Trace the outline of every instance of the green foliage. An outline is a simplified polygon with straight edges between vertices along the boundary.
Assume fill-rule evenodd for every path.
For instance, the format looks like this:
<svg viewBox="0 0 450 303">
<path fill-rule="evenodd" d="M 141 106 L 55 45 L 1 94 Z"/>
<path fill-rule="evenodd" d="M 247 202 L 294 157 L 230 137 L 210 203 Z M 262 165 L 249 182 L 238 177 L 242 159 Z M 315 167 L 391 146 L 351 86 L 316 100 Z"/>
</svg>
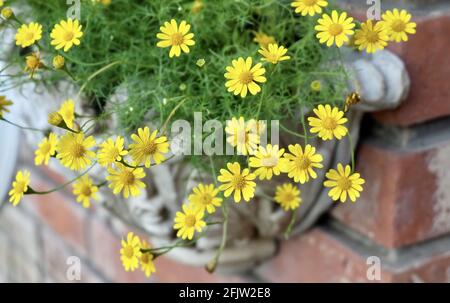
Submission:
<svg viewBox="0 0 450 303">
<path fill-rule="evenodd" d="M 303 17 L 296 15 L 289 2 L 272 0 L 204 0 L 204 7 L 197 15 L 191 11 L 193 1 L 175 0 L 112 0 L 112 5 L 93 4 L 92 0 L 84 0 L 81 5 L 81 21 L 84 33 L 80 46 L 72 48 L 69 53 L 61 53 L 67 60 L 69 69 L 81 86 L 88 77 L 111 62 L 121 61 L 86 84 L 84 91 L 91 105 L 100 114 L 118 87 L 126 88 L 128 97 L 125 103 L 111 105 L 119 114 L 122 131 L 132 132 L 150 117 L 160 127 L 181 100 L 186 100 L 175 112 L 170 120 L 181 119 L 193 121 L 193 112 L 201 110 L 204 119 L 217 119 L 224 122 L 234 116 L 267 120 L 276 119 L 281 120 L 296 119 L 300 122 L 297 131 L 302 128 L 298 113 L 300 105 L 311 107 L 319 103 L 342 104 L 344 99 L 344 75 L 339 65 L 333 66 L 327 63 L 337 58 L 336 49 L 323 47 L 316 39 L 314 27 L 318 17 Z M 225 87 L 224 70 L 234 58 L 252 56 L 255 62 L 260 59 L 259 46 L 253 41 L 254 33 L 259 31 L 274 36 L 278 43 L 287 47 L 291 60 L 282 62 L 277 65 L 265 64 L 268 82 L 262 85 L 262 93 L 242 99 L 228 92 Z M 178 58 L 168 58 L 169 50 L 156 47 L 158 40 L 156 36 L 161 25 L 172 18 L 179 21 L 185 20 L 190 24 L 196 43 L 189 54 L 183 54 Z M 34 1 L 14 0 L 32 7 L 28 16 L 22 19 L 39 21 L 45 29 L 43 45 L 56 54 L 49 41 L 49 33 L 54 25 L 65 18 L 68 7 L 66 1 L 56 0 Z M 310 91 L 311 80 L 322 80 L 322 90 L 318 93 Z M 201 68 L 196 65 L 197 59 L 206 59 L 206 64 Z"/>
</svg>

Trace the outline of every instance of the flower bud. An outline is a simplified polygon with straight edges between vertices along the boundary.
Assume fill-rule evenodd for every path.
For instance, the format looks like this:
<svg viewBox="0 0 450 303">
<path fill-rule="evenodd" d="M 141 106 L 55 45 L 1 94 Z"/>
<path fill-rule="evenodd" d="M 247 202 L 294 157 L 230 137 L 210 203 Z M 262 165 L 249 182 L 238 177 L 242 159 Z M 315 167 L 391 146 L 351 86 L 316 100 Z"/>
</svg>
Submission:
<svg viewBox="0 0 450 303">
<path fill-rule="evenodd" d="M 53 59 L 53 67 L 56 69 L 62 69 L 64 67 L 65 63 L 65 59 L 64 57 L 60 55 L 56 55 Z"/>
</svg>

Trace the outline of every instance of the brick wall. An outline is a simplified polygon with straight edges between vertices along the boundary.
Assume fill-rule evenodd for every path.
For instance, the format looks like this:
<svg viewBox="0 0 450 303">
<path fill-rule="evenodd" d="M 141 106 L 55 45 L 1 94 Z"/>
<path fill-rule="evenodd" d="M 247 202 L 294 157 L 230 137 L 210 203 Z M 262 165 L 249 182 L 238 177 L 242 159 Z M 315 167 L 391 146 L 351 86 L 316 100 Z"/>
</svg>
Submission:
<svg viewBox="0 0 450 303">
<path fill-rule="evenodd" d="M 367 282 L 368 257 L 377 256 L 381 262 L 381 282 L 450 282 L 450 82 L 450 59 L 449 55 L 450 5 L 440 2 L 438 10 L 428 7 L 422 11 L 415 11 L 419 16 L 417 33 L 405 44 L 397 44 L 390 48 L 404 60 L 411 77 L 411 92 L 405 103 L 396 110 L 379 112 L 365 118 L 364 131 L 357 153 L 357 169 L 366 180 L 366 186 L 361 198 L 357 203 L 337 204 L 323 220 L 321 225 L 314 228 L 305 235 L 280 243 L 279 254 L 269 262 L 259 267 L 256 273 L 262 278 L 269 281 L 298 282 Z"/>
<path fill-rule="evenodd" d="M 407 43 L 390 48 L 402 57 L 406 63 L 412 80 L 411 93 L 404 105 L 393 111 L 379 112 L 366 118 L 363 137 L 358 149 L 358 170 L 367 181 L 365 190 L 357 203 L 337 204 L 319 224 L 304 235 L 280 242 L 278 255 L 245 276 L 230 276 L 210 275 L 202 269 L 182 265 L 163 257 L 156 261 L 158 273 L 149 281 L 166 282 L 235 282 L 258 281 L 289 282 L 367 282 L 367 258 L 374 255 L 381 260 L 381 282 L 450 282 L 450 87 L 449 50 L 450 15 L 441 8 L 439 12 L 419 18 L 417 34 Z M 99 207 L 87 210 L 80 207 L 69 192 L 60 192 L 46 196 L 27 197 L 16 209 L 5 203 L 0 210 L 0 281 L 25 282 L 50 281 L 67 282 L 67 260 L 71 255 L 81 259 L 81 282 L 148 282 L 140 272 L 125 273 L 120 263 L 119 254 L 120 240 L 131 228 L 108 215 Z M 36 182 L 44 189 L 62 182 L 61 177 L 48 171 L 38 170 L 29 165 Z M 31 160 L 22 157 L 22 164 L 26 165 Z"/>
</svg>

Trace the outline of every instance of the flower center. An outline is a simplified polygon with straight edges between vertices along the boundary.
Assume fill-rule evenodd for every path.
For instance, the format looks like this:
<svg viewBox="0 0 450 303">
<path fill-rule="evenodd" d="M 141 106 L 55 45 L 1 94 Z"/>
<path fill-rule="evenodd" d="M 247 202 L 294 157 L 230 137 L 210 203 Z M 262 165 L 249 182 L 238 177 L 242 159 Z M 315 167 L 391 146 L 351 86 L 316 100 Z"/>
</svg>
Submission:
<svg viewBox="0 0 450 303">
<path fill-rule="evenodd" d="M 292 193 L 288 192 L 289 193 L 285 193 L 283 197 L 284 204 L 285 203 L 289 203 L 294 200 L 295 197 L 294 196 Z"/>
<path fill-rule="evenodd" d="M 351 180 L 347 177 L 341 177 L 338 181 L 338 186 L 341 190 L 346 191 L 350 189 L 352 185 L 352 184 Z"/>
<path fill-rule="evenodd" d="M 128 245 L 124 250 L 124 255 L 128 258 L 132 258 L 134 255 L 134 248 L 130 245 Z"/>
<path fill-rule="evenodd" d="M 125 171 L 123 174 L 123 181 L 125 185 L 131 185 L 135 183 L 135 178 L 134 174 L 130 171 Z"/>
<path fill-rule="evenodd" d="M 116 160 L 119 156 L 119 151 L 115 148 L 114 148 L 109 151 L 109 155 L 111 159 Z"/>
<path fill-rule="evenodd" d="M 83 145 L 77 143 L 73 145 L 73 151 L 72 149 L 73 157 L 75 158 L 79 158 L 83 157 L 85 153 L 85 149 Z"/>
<path fill-rule="evenodd" d="M 366 40 L 371 43 L 374 43 L 378 41 L 378 33 L 374 31 L 368 31 L 366 34 Z"/>
<path fill-rule="evenodd" d="M 406 26 L 406 24 L 401 20 L 396 20 L 392 23 L 392 27 L 391 25 L 393 31 L 398 32 L 403 32 L 405 30 Z"/>
<path fill-rule="evenodd" d="M 330 35 L 335 36 L 336 36 L 342 33 L 343 31 L 343 27 L 342 25 L 337 23 L 332 23 L 334 24 L 330 25 L 329 30 Z"/>
<path fill-rule="evenodd" d="M 176 45 L 178 46 L 182 44 L 183 44 L 184 40 L 184 38 L 182 34 L 180 33 L 176 33 L 171 36 L 172 44 L 172 45 Z"/>
<path fill-rule="evenodd" d="M 36 57 L 32 56 L 28 58 L 27 63 L 28 67 L 32 69 L 36 69 L 38 68 L 40 64 L 40 60 Z"/>
<path fill-rule="evenodd" d="M 26 39 L 29 40 L 34 40 L 34 33 L 32 32 L 28 32 L 25 36 Z"/>
<path fill-rule="evenodd" d="M 328 117 L 324 119 L 322 123 L 323 127 L 324 128 L 328 130 L 333 130 L 337 127 L 337 123 L 335 119 Z"/>
<path fill-rule="evenodd" d="M 150 259 L 150 257 L 148 253 L 145 253 L 141 255 L 141 262 L 145 264 L 149 263 Z"/>
<path fill-rule="evenodd" d="M 312 6 L 316 4 L 318 0 L 304 0 L 303 3 L 304 1 L 304 5 L 308 6 Z"/>
<path fill-rule="evenodd" d="M 239 79 L 242 84 L 248 84 L 252 82 L 253 80 L 253 76 L 251 72 L 250 71 L 246 71 L 241 73 Z"/>
<path fill-rule="evenodd" d="M 144 154 L 151 155 L 152 155 L 156 152 L 157 148 L 157 144 L 154 142 L 152 141 L 145 145 L 145 146 L 143 150 Z"/>
<path fill-rule="evenodd" d="M 16 192 L 20 193 L 24 193 L 26 191 L 25 189 L 26 187 L 26 183 L 24 182 L 17 182 L 16 187 Z"/>
<path fill-rule="evenodd" d="M 83 186 L 82 190 L 81 188 L 81 192 L 84 196 L 88 197 L 91 196 L 92 193 L 91 188 L 90 186 Z"/>
<path fill-rule="evenodd" d="M 207 205 L 211 203 L 212 199 L 211 195 L 206 193 L 205 193 L 201 195 L 200 200 L 202 204 Z"/>
<path fill-rule="evenodd" d="M 245 187 L 246 183 L 245 178 L 244 179 L 241 175 L 235 175 L 232 181 L 232 185 L 233 184 L 236 190 L 241 190 Z"/>
<path fill-rule="evenodd" d="M 196 223 L 196 217 L 193 215 L 187 215 L 185 218 L 185 225 L 188 227 L 194 227 Z"/>
<path fill-rule="evenodd" d="M 311 161 L 308 157 L 304 156 L 300 157 L 295 160 L 295 164 L 297 168 L 301 170 L 305 170 L 309 168 L 312 162 Z"/>
<path fill-rule="evenodd" d="M 64 35 L 64 40 L 70 42 L 68 41 L 72 41 L 74 37 L 75 36 L 73 32 L 66 32 Z"/>
</svg>

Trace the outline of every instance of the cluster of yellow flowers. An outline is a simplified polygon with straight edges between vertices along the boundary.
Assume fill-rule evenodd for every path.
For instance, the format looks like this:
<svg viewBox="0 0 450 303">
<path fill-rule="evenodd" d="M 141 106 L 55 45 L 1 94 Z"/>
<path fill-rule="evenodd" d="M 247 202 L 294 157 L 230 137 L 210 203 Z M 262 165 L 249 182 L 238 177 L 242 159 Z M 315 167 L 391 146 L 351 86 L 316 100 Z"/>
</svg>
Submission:
<svg viewBox="0 0 450 303">
<path fill-rule="evenodd" d="M 54 26 L 50 34 L 51 44 L 57 51 L 60 50 L 67 52 L 74 46 L 78 46 L 83 35 L 82 26 L 78 20 L 74 20 L 70 19 L 62 20 Z M 1 15 L 6 19 L 13 19 L 21 24 L 17 31 L 15 37 L 15 41 L 16 45 L 25 48 L 37 44 L 39 49 L 44 49 L 38 45 L 43 36 L 43 29 L 42 25 L 36 22 L 31 22 L 27 24 L 20 23 L 15 16 L 12 9 L 9 7 L 2 8 Z M 30 77 L 33 77 L 36 71 L 45 67 L 39 51 L 36 51 L 26 56 L 25 61 L 26 64 L 25 71 L 30 73 Z M 55 69 L 61 69 L 64 67 L 65 59 L 62 55 L 55 55 L 52 62 Z"/>
<path fill-rule="evenodd" d="M 382 16 L 383 20 L 375 23 L 371 20 L 361 23 L 361 28 L 354 30 L 356 25 L 352 17 L 348 17 L 347 13 L 334 10 L 329 14 L 324 14 L 319 18 L 315 27 L 319 41 L 329 47 L 335 45 L 340 48 L 346 43 L 352 43 L 360 50 L 366 50 L 369 54 L 385 48 L 390 40 L 398 42 L 409 40 L 407 34 L 415 34 L 416 23 L 410 21 L 411 15 L 405 10 L 394 9 L 393 11 L 386 11 Z M 244 58 L 240 57 L 232 61 L 231 66 L 226 67 L 225 79 L 229 80 L 225 84 L 228 91 L 245 98 L 248 93 L 255 95 L 261 91 L 259 84 L 268 81 L 264 75 L 266 71 L 260 62 L 254 65 L 251 57 Z M 157 34 L 157 38 L 162 40 L 157 43 L 158 47 L 165 48 L 170 47 L 169 57 L 179 57 L 181 52 L 190 53 L 189 46 L 195 46 L 194 34 L 189 32 L 191 28 L 184 20 L 179 24 L 173 18 L 170 22 L 166 22 L 160 28 L 161 32 Z M 290 56 L 286 55 L 289 49 L 277 44 L 274 38 L 260 32 L 255 34 L 255 41 L 261 45 L 259 52 L 263 57 L 261 61 L 276 64 L 282 61 L 289 60 Z M 303 16 L 309 15 L 313 16 L 317 13 L 322 13 L 322 7 L 328 6 L 328 2 L 324 0 L 298 0 L 291 3 L 295 11 Z"/>
<path fill-rule="evenodd" d="M 412 16 L 405 10 L 394 9 L 386 11 L 382 16 L 382 20 L 374 23 L 371 19 L 361 23 L 361 28 L 354 30 L 355 24 L 352 18 L 347 16 L 346 12 L 340 13 L 334 9 L 331 14 L 323 14 L 315 28 L 318 32 L 317 37 L 321 43 L 325 43 L 329 46 L 335 45 L 340 48 L 345 42 L 349 42 L 349 36 L 353 36 L 355 46 L 360 50 L 365 50 L 369 53 L 374 53 L 378 50 L 382 50 L 388 43 L 388 41 L 394 41 L 399 42 L 408 40 L 408 34 L 414 34 L 416 31 L 416 23 L 410 21 Z M 291 5 L 295 8 L 295 12 L 305 16 L 308 14 L 311 16 L 322 13 L 323 7 L 328 6 L 328 2 L 324 0 L 295 0 Z"/>
<path fill-rule="evenodd" d="M 142 240 L 131 232 L 129 232 L 126 239 L 121 241 L 122 248 L 120 250 L 122 264 L 123 264 L 125 271 L 133 271 L 137 269 L 140 263 L 142 270 L 147 277 L 150 277 L 152 273 L 156 273 L 156 269 L 153 261 L 154 259 L 154 255 L 150 246 L 147 242 Z"/>
<path fill-rule="evenodd" d="M 74 100 L 65 100 L 58 110 L 49 114 L 47 122 L 59 130 L 61 134 L 51 132 L 39 143 L 35 156 L 35 165 L 48 165 L 51 158 L 58 159 L 63 166 L 75 171 L 86 170 L 71 182 L 76 200 L 85 208 L 90 207 L 92 200 L 98 200 L 99 189 L 107 184 L 114 194 L 125 197 L 138 196 L 146 185 L 142 180 L 146 176 L 145 169 L 164 162 L 169 151 L 169 143 L 167 137 L 156 129 L 151 131 L 148 127 L 139 128 L 130 138 L 131 145 L 126 146 L 125 138 L 120 136 L 108 138 L 99 145 L 79 121 L 83 117 L 76 113 Z M 223 199 L 232 196 L 235 202 L 249 201 L 255 196 L 256 178 L 261 181 L 285 174 L 296 183 L 304 184 L 318 177 L 317 171 L 323 168 L 323 157 L 311 144 L 289 144 L 286 149 L 276 145 L 261 145 L 261 135 L 267 126 L 260 121 L 234 117 L 226 125 L 227 142 L 240 154 L 247 157 L 247 168 L 236 162 L 229 162 L 211 184 L 201 183 L 194 187 L 182 209 L 176 213 L 173 227 L 178 238 L 193 240 L 195 233 L 201 233 L 209 223 L 207 217 L 215 213 L 218 208 L 224 206 Z M 352 44 L 359 49 L 372 53 L 384 48 L 389 41 L 408 41 L 408 34 L 414 34 L 416 25 L 406 11 L 394 10 L 383 13 L 381 21 L 375 22 L 368 20 L 357 29 L 353 19 L 345 13 L 334 10 L 318 19 L 315 27 L 320 44 L 340 47 L 347 43 Z M 277 43 L 273 37 L 258 31 L 254 40 L 260 44 L 261 62 L 255 62 L 252 57 L 234 59 L 224 73 L 226 90 L 244 99 L 248 94 L 255 95 L 262 91 L 260 84 L 267 81 L 263 64 L 276 64 L 290 59 L 287 48 Z M 330 189 L 328 193 L 332 200 L 346 202 L 348 198 L 354 203 L 359 196 L 365 182 L 352 166 L 339 163 L 336 168 L 325 173 L 326 179 L 322 185 Z M 346 125 L 345 111 L 327 104 L 317 106 L 313 111 L 315 116 L 308 117 L 309 132 L 324 140 L 341 139 L 349 134 Z M 140 266 L 148 277 L 156 270 L 152 260 L 169 250 L 151 249 L 149 244 L 130 232 L 122 243 L 121 260 L 126 271 L 133 271 Z M 195 43 L 191 27 L 186 21 L 177 22 L 174 18 L 162 25 L 156 36 L 159 40 L 156 45 L 161 48 L 170 48 L 169 57 L 179 57 L 183 53 L 188 54 Z M 81 25 L 78 20 L 67 19 L 56 24 L 50 34 L 52 46 L 65 52 L 78 45 L 83 34 Z M 302 201 L 300 188 L 294 183 L 285 183 L 276 187 L 273 199 L 285 211 L 298 209 Z M 18 205 L 25 194 L 44 194 L 30 188 L 30 172 L 21 169 L 17 174 L 9 193 L 10 201 L 14 206 Z M 15 37 L 16 45 L 26 48 L 38 43 L 42 38 L 42 25 L 34 21 L 19 27 Z M 329 3 L 324 0 L 298 0 L 291 2 L 296 12 L 303 16 L 319 14 Z M 35 71 L 45 66 L 38 51 L 26 57 L 26 69 L 32 77 Z M 96 183 L 87 173 L 97 163 L 107 170 L 107 178 Z M 5 120 L 3 116 L 12 102 L 0 95 L 0 119 Z M 54 69 L 64 69 L 65 58 L 59 54 L 53 57 Z M 196 0 L 192 11 L 197 14 L 203 7 L 202 0 Z M 15 17 L 12 10 L 4 8 L 1 15 L 7 19 Z M 320 91 L 320 81 L 314 81 L 311 85 L 311 90 Z M 206 63 L 204 59 L 199 59 L 196 64 L 201 68 Z M 110 0 L 92 0 L 108 5 Z"/>
<path fill-rule="evenodd" d="M 158 136 L 158 129 L 151 132 L 148 127 L 139 128 L 136 134 L 130 135 L 133 143 L 129 145 L 129 149 L 125 149 L 125 141 L 123 137 L 110 138 L 98 145 L 96 153 L 93 149 L 97 145 L 93 136 L 87 136 L 76 121 L 75 102 L 70 99 L 63 102 L 59 110 L 49 114 L 49 124 L 65 130 L 66 132 L 59 138 L 55 133 L 51 133 L 40 142 L 38 148 L 35 152 L 35 165 L 48 165 L 51 157 L 58 159 L 63 166 L 75 171 L 86 169 L 95 158 L 99 164 L 107 169 L 108 174 L 106 178 L 114 194 L 122 193 L 125 198 L 139 195 L 141 190 L 146 185 L 141 181 L 146 175 L 143 169 L 161 163 L 165 160 L 165 154 L 169 152 L 169 144 L 165 136 Z M 86 174 L 82 174 L 73 185 L 73 192 L 77 197 L 77 201 L 83 204 L 86 208 L 90 206 L 91 199 L 96 200 L 99 187 L 103 186 L 106 182 L 95 185 L 92 179 Z M 18 204 L 25 193 L 38 193 L 28 188 L 30 172 L 20 171 L 17 175 L 10 194 L 10 200 L 14 205 Z M 131 157 L 131 162 L 124 158 L 128 155 Z M 1 98 L 2 104 L 8 102 Z"/>
<path fill-rule="evenodd" d="M 285 173 L 295 182 L 302 184 L 318 177 L 315 169 L 323 168 L 323 157 L 316 152 L 316 148 L 308 144 L 303 147 L 299 144 L 288 145 L 288 152 L 276 145 L 267 144 L 264 148 L 260 143 L 260 133 L 264 131 L 265 126 L 260 124 L 255 130 L 256 120 L 245 121 L 242 116 L 238 119 L 234 118 L 227 124 L 226 131 L 228 135 L 227 142 L 234 146 L 242 155 L 249 155 L 248 162 L 248 168 L 242 168 L 238 162 L 228 163 L 226 168 L 221 169 L 217 181 L 222 184 L 217 188 L 212 184 L 199 184 L 188 198 L 189 204 L 183 205 L 182 211 L 176 214 L 174 228 L 178 230 L 177 236 L 183 239 L 193 239 L 195 231 L 201 232 L 206 225 L 204 218 L 206 212 L 210 214 L 214 213 L 217 207 L 221 206 L 222 200 L 218 195 L 219 191 L 223 192 L 224 198 L 233 195 L 234 202 L 239 203 L 242 199 L 248 202 L 254 197 L 256 186 L 256 177 L 260 180 L 270 180 L 275 176 Z M 326 174 L 326 180 L 323 186 L 331 188 L 328 195 L 335 201 L 346 202 L 348 197 L 354 203 L 363 189 L 364 179 L 348 165 L 338 164 L 337 169 L 330 169 Z M 347 121 L 343 111 L 329 105 L 320 105 L 313 110 L 316 116 L 308 118 L 311 133 L 317 133 L 317 136 L 323 140 L 341 139 L 349 133 L 344 125 Z M 300 190 L 294 184 L 286 183 L 277 187 L 274 199 L 285 210 L 295 210 L 301 204 Z"/>
</svg>

